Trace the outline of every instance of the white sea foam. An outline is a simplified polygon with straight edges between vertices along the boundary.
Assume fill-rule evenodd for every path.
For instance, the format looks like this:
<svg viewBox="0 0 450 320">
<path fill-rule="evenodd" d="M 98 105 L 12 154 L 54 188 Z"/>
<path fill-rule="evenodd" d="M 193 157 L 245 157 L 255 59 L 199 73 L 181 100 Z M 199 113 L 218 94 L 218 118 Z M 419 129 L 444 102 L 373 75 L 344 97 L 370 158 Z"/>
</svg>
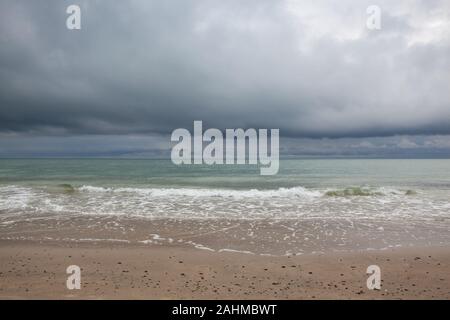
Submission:
<svg viewBox="0 0 450 320">
<path fill-rule="evenodd" d="M 283 188 L 267 190 L 252 189 L 248 190 L 216 189 L 194 188 L 129 188 L 109 188 L 84 185 L 77 190 L 84 192 L 98 192 L 121 193 L 133 193 L 158 197 L 178 196 L 193 197 L 219 197 L 250 198 L 261 198 L 284 197 L 319 197 L 323 195 L 323 193 L 317 190 L 309 190 L 303 187 Z"/>
<path fill-rule="evenodd" d="M 342 188 L 310 189 L 300 186 L 289 188 L 267 189 L 249 189 L 165 188 L 107 187 L 84 185 L 79 187 L 61 188 L 59 191 L 49 187 L 27 187 L 10 185 L 0 187 L 0 221 L 12 214 L 36 214 L 120 215 L 150 218 L 215 218 L 248 219 L 324 218 L 328 217 L 348 219 L 374 218 L 389 219 L 403 219 L 408 218 L 423 219 L 435 219 L 449 217 L 448 208 L 448 198 L 435 196 L 433 192 L 410 192 L 406 189 L 391 187 L 346 187 Z"/>
<path fill-rule="evenodd" d="M 219 249 L 218 252 L 222 252 L 237 253 L 252 254 L 252 255 L 256 253 L 250 251 L 244 250 L 238 250 L 226 248 L 222 248 L 224 249 Z"/>
</svg>

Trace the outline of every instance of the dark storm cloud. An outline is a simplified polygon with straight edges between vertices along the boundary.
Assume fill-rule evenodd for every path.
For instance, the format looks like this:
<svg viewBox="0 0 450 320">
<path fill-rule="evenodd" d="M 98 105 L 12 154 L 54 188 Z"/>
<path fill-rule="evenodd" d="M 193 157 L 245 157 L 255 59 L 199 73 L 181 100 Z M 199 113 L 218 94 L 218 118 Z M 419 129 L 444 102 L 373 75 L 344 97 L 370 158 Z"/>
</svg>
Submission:
<svg viewBox="0 0 450 320">
<path fill-rule="evenodd" d="M 281 135 L 292 137 L 337 137 L 386 136 L 398 134 L 450 134 L 450 57 L 449 6 L 448 1 L 377 1 L 382 10 L 382 28 L 378 32 L 366 29 L 366 11 L 369 1 L 280 1 L 270 0 L 128 1 L 78 1 L 82 10 L 82 31 L 70 31 L 65 28 L 66 8 L 72 1 L 32 1 L 2 0 L 0 7 L 0 131 L 7 132 L 58 135 L 102 134 L 166 134 L 179 127 L 191 128 L 193 120 L 203 120 L 205 126 L 223 128 L 248 127 L 280 128 Z"/>
</svg>

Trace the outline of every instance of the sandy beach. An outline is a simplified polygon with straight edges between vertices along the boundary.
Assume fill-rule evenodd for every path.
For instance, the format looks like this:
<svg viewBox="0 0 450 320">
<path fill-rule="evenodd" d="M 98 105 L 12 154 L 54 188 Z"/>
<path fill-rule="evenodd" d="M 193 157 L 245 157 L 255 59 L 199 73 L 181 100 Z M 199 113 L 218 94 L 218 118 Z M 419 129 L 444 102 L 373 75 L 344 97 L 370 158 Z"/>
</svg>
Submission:
<svg viewBox="0 0 450 320">
<path fill-rule="evenodd" d="M 201 168 L 182 171 L 169 161 L 87 160 L 17 160 L 2 162 L 0 193 L 0 298 L 7 299 L 300 299 L 450 299 L 450 232 L 449 201 L 450 161 L 343 160 L 283 161 L 283 171 L 275 179 L 255 178 L 251 172 L 240 168 L 231 167 L 224 171 Z M 81 267 L 81 290 L 68 290 L 66 268 L 72 265 Z M 381 269 L 381 290 L 367 289 L 367 267 L 375 265 Z"/>
<path fill-rule="evenodd" d="M 1 240 L 0 245 L 0 298 L 5 299 L 215 299 L 450 299 L 450 251 L 447 247 L 396 249 L 326 254 L 311 254 L 292 256 L 276 257 L 226 252 L 216 252 L 176 246 L 146 246 L 121 244 L 50 242 L 13 241 Z M 373 264 L 381 267 L 382 290 L 369 290 L 366 286 L 366 267 Z M 66 289 L 66 267 L 75 264 L 81 267 L 81 290 L 70 290 Z"/>
</svg>

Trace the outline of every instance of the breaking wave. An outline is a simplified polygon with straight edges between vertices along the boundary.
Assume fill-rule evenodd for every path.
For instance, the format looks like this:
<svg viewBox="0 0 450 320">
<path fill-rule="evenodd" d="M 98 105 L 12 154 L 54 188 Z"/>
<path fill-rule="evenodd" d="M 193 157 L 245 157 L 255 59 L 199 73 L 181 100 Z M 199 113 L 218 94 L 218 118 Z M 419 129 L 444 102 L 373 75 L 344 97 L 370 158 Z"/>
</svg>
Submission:
<svg viewBox="0 0 450 320">
<path fill-rule="evenodd" d="M 124 188 L 111 188 L 91 186 L 83 186 L 76 189 L 82 192 L 94 192 L 117 193 L 133 193 L 146 196 L 165 197 L 171 196 L 194 197 L 212 197 L 235 198 L 263 198 L 286 197 L 298 197 L 311 198 L 323 196 L 323 192 L 316 190 L 307 189 L 303 187 L 283 188 L 267 190 L 253 189 L 247 190 L 225 189 L 188 188 L 132 188 L 128 187 Z"/>
<path fill-rule="evenodd" d="M 265 218 L 300 218 L 335 217 L 343 218 L 360 217 L 421 217 L 426 210 L 428 217 L 443 216 L 448 210 L 448 200 L 437 198 L 431 193 L 420 192 L 416 194 L 413 190 L 389 187 L 306 188 L 301 186 L 289 188 L 265 189 L 232 189 L 137 187 L 112 187 L 87 185 L 77 186 L 65 184 L 41 186 L 0 186 L 0 221 L 11 215 L 34 214 L 81 215 L 102 215 L 135 216 L 153 218 L 234 218 L 238 219 Z"/>
<path fill-rule="evenodd" d="M 329 197 L 344 197 L 367 196 L 413 195 L 418 193 L 414 190 L 402 190 L 393 188 L 381 187 L 374 188 L 368 187 L 348 187 L 340 189 L 310 189 L 300 186 L 289 188 L 267 189 L 269 190 L 259 189 L 240 190 L 232 189 L 217 189 L 195 188 L 136 188 L 124 187 L 114 188 L 91 186 L 84 185 L 76 189 L 81 192 L 127 193 L 134 193 L 149 196 L 161 197 L 174 196 L 197 197 L 252 198 L 269 198 L 286 197 L 315 198 L 324 196 Z"/>
<path fill-rule="evenodd" d="M 347 187 L 349 188 L 329 190 L 325 192 L 325 196 L 338 197 L 364 196 L 375 196 L 398 195 L 414 195 L 418 193 L 413 190 L 401 190 L 389 188 L 381 187 L 383 188 L 378 188 L 356 187 Z"/>
</svg>

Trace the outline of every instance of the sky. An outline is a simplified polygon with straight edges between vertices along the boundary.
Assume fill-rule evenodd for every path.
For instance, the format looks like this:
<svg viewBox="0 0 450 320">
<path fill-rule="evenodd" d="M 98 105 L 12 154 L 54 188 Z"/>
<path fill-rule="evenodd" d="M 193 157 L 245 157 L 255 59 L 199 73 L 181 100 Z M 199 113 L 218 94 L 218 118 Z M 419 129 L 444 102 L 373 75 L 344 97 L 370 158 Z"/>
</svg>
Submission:
<svg viewBox="0 0 450 320">
<path fill-rule="evenodd" d="M 142 0 L 118 1 L 48 0 L 44 1 L 2 0 L 0 4 L 0 157 L 97 157 L 164 157 L 170 154 L 170 133 L 179 127 L 192 130 L 193 120 L 202 120 L 204 128 L 280 128 L 280 152 L 282 156 L 361 156 L 450 157 L 450 2 L 446 0 L 339 0 L 298 1 L 292 0 L 216 0 L 164 1 Z M 81 30 L 66 29 L 66 7 L 75 3 L 81 7 Z M 381 10 L 381 29 L 373 30 L 366 28 L 369 5 L 377 5 Z"/>
</svg>

